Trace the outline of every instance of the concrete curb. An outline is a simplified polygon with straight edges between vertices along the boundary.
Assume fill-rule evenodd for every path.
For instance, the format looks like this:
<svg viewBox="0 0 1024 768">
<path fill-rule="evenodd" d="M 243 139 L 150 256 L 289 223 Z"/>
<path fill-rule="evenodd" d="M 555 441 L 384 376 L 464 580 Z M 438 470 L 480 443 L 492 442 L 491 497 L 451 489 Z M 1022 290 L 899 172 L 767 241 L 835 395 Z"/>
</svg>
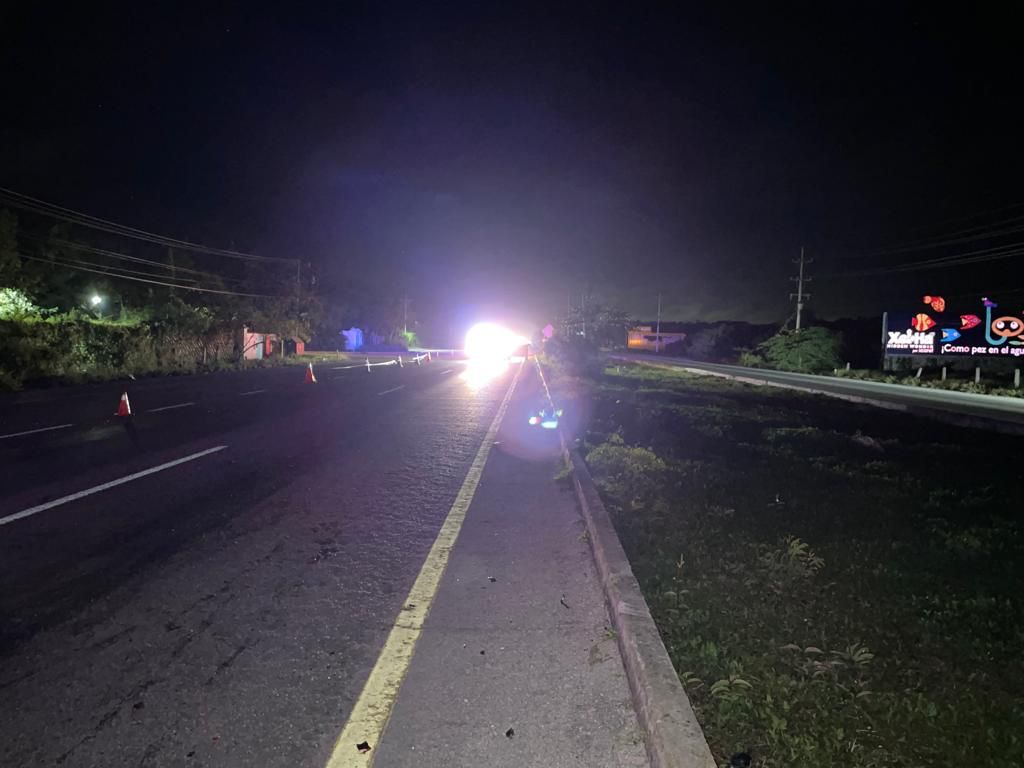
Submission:
<svg viewBox="0 0 1024 768">
<path fill-rule="evenodd" d="M 716 764 L 688 698 L 670 659 L 610 518 L 586 466 L 578 452 L 567 449 L 563 435 L 562 448 L 567 465 L 571 467 L 576 496 L 583 516 L 625 669 L 634 705 L 652 768 L 715 768 Z"/>
<path fill-rule="evenodd" d="M 662 365 L 654 363 L 641 364 L 680 370 L 697 375 L 718 377 L 756 386 L 768 386 L 830 397 L 858 404 L 862 404 L 885 409 L 905 412 L 917 416 L 965 428 L 984 429 L 1010 435 L 1024 435 L 1024 424 L 1002 421 L 994 417 L 979 416 L 909 403 L 898 403 L 865 396 L 834 392 L 798 384 L 788 384 L 750 377 L 710 371 L 703 369 L 680 366 Z"/>
<path fill-rule="evenodd" d="M 631 364 L 687 372 L 695 375 L 716 377 L 756 386 L 765 386 L 802 392 L 890 410 L 899 411 L 961 427 L 981 429 L 1012 435 L 1024 435 L 1024 423 L 1002 420 L 995 416 L 965 413 L 934 406 L 911 403 L 900 403 L 869 396 L 822 389 L 807 384 L 778 382 L 743 374 L 736 374 L 688 366 L 684 363 L 674 363 L 631 358 L 623 355 L 609 355 L 610 359 Z"/>
</svg>

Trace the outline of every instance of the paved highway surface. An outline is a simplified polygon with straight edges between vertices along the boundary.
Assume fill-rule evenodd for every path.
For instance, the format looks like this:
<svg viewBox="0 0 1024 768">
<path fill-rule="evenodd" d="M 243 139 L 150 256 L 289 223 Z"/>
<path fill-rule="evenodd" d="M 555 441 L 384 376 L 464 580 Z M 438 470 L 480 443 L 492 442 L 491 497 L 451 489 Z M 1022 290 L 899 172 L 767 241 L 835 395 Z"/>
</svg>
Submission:
<svg viewBox="0 0 1024 768">
<path fill-rule="evenodd" d="M 696 370 L 794 388 L 814 391 L 835 396 L 875 400 L 893 407 L 947 417 L 966 417 L 988 421 L 993 427 L 1015 432 L 1024 430 L 1024 398 L 1010 398 L 843 378 L 783 372 L 707 363 L 663 356 L 639 354 L 620 354 L 611 356 L 614 360 L 649 362 Z"/>
<path fill-rule="evenodd" d="M 419 367 L 333 370 L 330 365 L 317 368 L 318 385 L 305 384 L 301 367 L 130 382 L 132 421 L 113 417 L 123 385 L 109 384 L 19 394 L 0 398 L 0 462 L 4 468 L 0 518 L 0 765 L 210 765 L 322 765 L 488 430 L 512 375 L 474 391 L 460 378 L 461 362 L 436 361 Z"/>
</svg>

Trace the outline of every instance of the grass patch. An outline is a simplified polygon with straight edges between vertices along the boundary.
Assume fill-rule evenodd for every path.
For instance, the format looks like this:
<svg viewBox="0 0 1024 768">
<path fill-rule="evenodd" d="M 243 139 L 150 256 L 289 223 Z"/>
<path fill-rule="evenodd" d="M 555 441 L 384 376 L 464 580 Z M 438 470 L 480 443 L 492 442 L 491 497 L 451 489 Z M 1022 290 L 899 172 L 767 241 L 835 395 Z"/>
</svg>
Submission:
<svg viewBox="0 0 1024 768">
<path fill-rule="evenodd" d="M 952 427 L 830 399 L 643 366 L 616 366 L 583 387 L 594 400 L 583 447 L 671 656 L 690 695 L 717 759 L 724 765 L 732 753 L 750 750 L 761 768 L 1024 765 L 1024 599 L 1024 488 L 1019 439 Z"/>
</svg>

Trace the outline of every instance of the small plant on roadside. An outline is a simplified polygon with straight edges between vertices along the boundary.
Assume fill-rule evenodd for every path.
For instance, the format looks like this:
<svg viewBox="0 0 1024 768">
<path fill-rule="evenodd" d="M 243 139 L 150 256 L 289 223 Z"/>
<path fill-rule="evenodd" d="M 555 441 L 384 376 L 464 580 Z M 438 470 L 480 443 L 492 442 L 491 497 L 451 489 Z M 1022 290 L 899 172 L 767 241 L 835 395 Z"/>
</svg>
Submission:
<svg viewBox="0 0 1024 768">
<path fill-rule="evenodd" d="M 621 502 L 624 509 L 637 509 L 652 499 L 667 468 L 665 462 L 648 448 L 625 446 L 620 435 L 612 434 L 606 442 L 596 447 L 587 454 L 586 460 L 598 486 Z"/>
<path fill-rule="evenodd" d="M 759 560 L 766 567 L 770 579 L 778 592 L 798 580 L 811 579 L 825 566 L 824 560 L 813 551 L 808 544 L 798 537 L 788 536 L 782 541 L 780 546 L 772 548 L 763 548 Z"/>
</svg>

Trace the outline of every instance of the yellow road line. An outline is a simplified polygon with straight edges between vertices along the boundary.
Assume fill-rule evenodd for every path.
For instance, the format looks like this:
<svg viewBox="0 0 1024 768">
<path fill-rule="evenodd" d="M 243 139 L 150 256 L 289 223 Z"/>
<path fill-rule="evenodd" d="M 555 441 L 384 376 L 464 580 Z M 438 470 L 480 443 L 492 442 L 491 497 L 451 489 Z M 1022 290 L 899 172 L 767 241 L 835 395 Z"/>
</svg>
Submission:
<svg viewBox="0 0 1024 768">
<path fill-rule="evenodd" d="M 519 377 L 524 366 L 520 366 L 503 399 L 452 506 L 449 511 L 387 639 L 375 665 L 334 747 L 326 768 L 368 768 L 372 763 L 399 691 L 412 659 L 415 648 L 454 546 L 479 483 L 483 470 Z M 370 751 L 362 753 L 356 746 L 364 742 L 369 743 Z"/>
</svg>

